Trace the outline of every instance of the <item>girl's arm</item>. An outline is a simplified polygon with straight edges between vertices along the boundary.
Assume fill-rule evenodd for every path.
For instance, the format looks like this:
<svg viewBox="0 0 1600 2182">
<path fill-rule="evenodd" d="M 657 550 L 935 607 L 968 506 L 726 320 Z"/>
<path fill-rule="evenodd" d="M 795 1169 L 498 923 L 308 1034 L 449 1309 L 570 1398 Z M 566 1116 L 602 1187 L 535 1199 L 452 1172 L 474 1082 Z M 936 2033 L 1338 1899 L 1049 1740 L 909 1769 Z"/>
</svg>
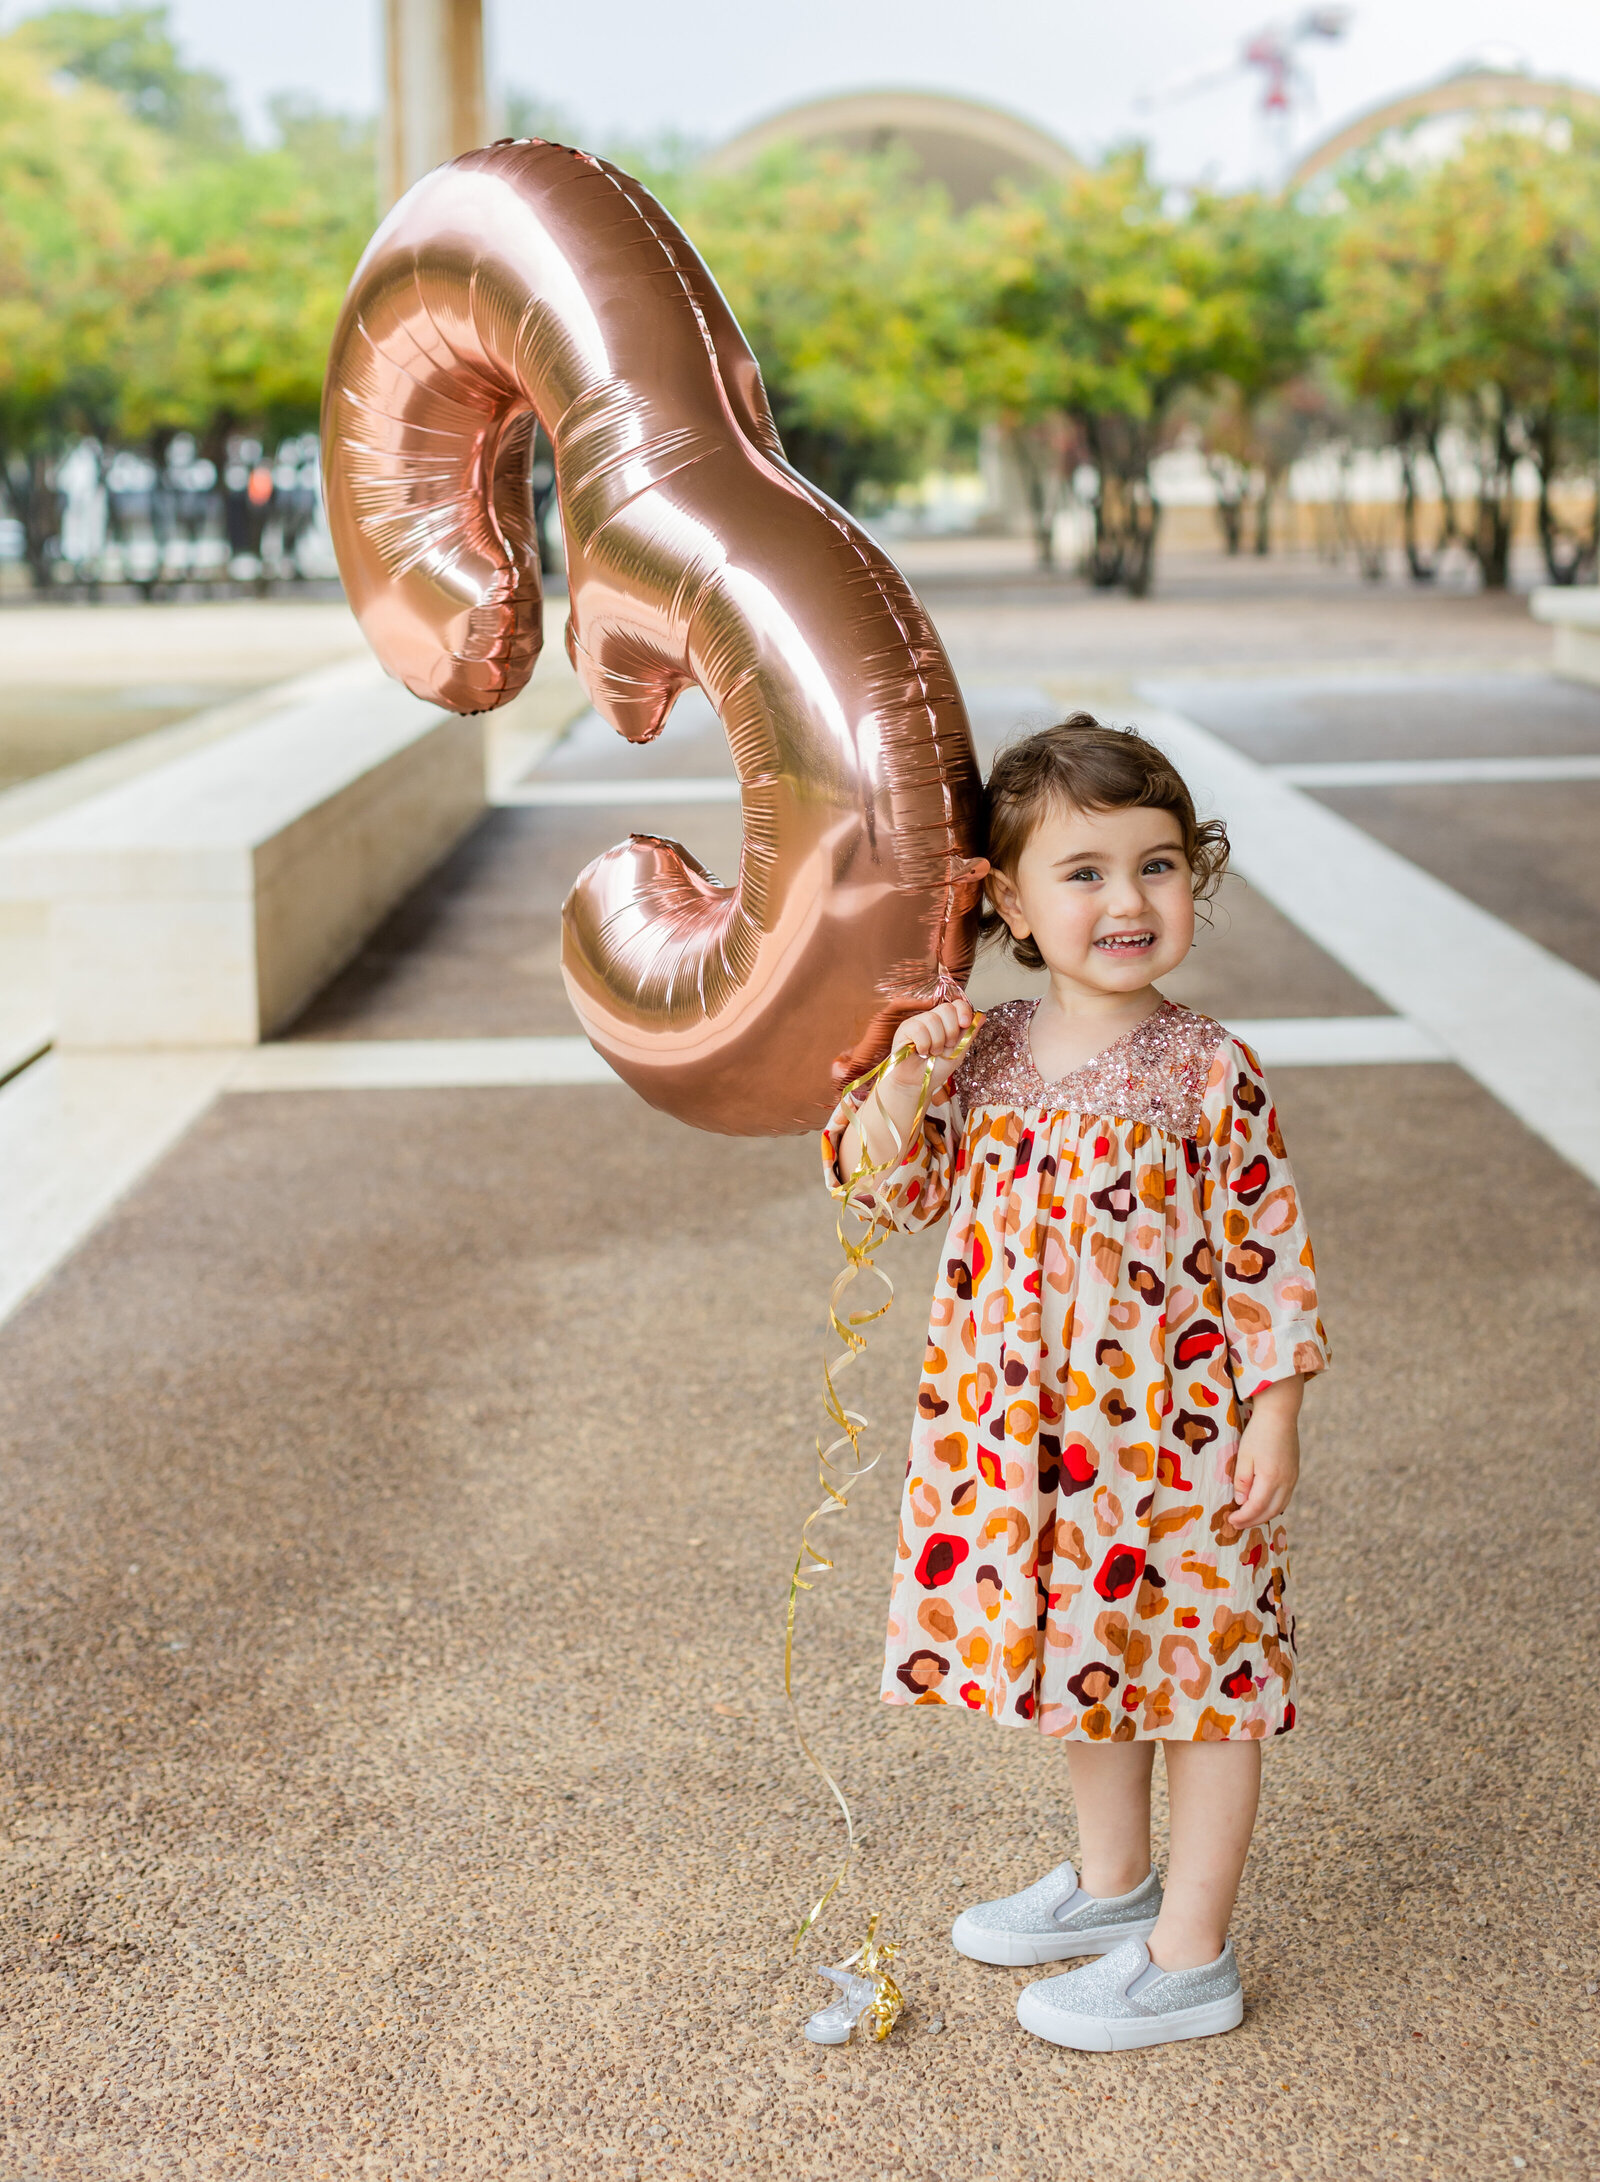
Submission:
<svg viewBox="0 0 1600 2182">
<path fill-rule="evenodd" d="M 1214 1059 L 1203 1108 L 1211 1154 L 1206 1203 L 1206 1223 L 1230 1364 L 1239 1397 L 1252 1401 L 1281 1381 L 1312 1376 L 1328 1366 L 1328 1346 L 1318 1313 L 1316 1270 L 1309 1235 L 1268 1086 L 1256 1055 L 1240 1040 L 1225 1038 Z"/>
<path fill-rule="evenodd" d="M 908 1147 L 909 1133 L 914 1124 L 930 1057 L 934 1064 L 928 1095 L 930 1103 L 939 1096 L 957 1064 L 952 1057 L 974 1014 L 965 995 L 905 1020 L 895 1032 L 892 1050 L 912 1049 L 883 1073 L 840 1139 L 838 1163 L 841 1176 L 848 1181 L 862 1163 L 863 1153 L 871 1166 L 891 1165 Z"/>
<path fill-rule="evenodd" d="M 1214 1179 L 1207 1215 L 1221 1314 L 1234 1383 L 1250 1410 L 1235 1463 L 1233 1525 L 1240 1529 L 1272 1519 L 1287 1506 L 1299 1476 L 1298 1419 L 1307 1378 L 1327 1367 L 1329 1349 L 1320 1323 L 1313 1251 L 1269 1090 L 1255 1054 L 1231 1038 L 1217 1052 L 1205 1101 Z"/>
</svg>

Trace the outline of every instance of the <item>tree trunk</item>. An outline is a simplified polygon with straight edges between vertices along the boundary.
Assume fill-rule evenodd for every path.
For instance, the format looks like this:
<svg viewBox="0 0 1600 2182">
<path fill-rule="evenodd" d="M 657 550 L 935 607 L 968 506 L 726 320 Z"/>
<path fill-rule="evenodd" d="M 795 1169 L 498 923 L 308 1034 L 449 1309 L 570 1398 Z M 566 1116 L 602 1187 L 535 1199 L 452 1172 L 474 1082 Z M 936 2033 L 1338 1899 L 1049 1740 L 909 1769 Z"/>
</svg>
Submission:
<svg viewBox="0 0 1600 2182">
<path fill-rule="evenodd" d="M 1559 456 L 1554 414 L 1549 412 L 1539 418 L 1529 433 L 1529 452 L 1539 476 L 1538 529 L 1547 575 L 1553 585 L 1572 586 L 1595 567 L 1597 541 L 1600 537 L 1600 492 L 1597 492 L 1595 519 L 1588 536 L 1569 530 L 1560 520 L 1553 505 L 1552 490 L 1558 467 Z"/>
<path fill-rule="evenodd" d="M 1402 508 L 1402 532 L 1404 549 L 1412 580 L 1418 583 L 1430 583 L 1437 577 L 1443 544 L 1429 557 L 1422 543 L 1419 530 L 1420 495 L 1418 489 L 1416 448 L 1409 437 L 1398 443 L 1403 483 Z"/>
<path fill-rule="evenodd" d="M 1103 475 L 1095 504 L 1095 539 L 1091 557 L 1091 578 L 1099 588 L 1109 588 L 1119 584 L 1133 597 L 1147 597 L 1153 578 L 1154 554 L 1161 513 L 1147 476 L 1133 476 Z"/>
<path fill-rule="evenodd" d="M 1271 550 L 1271 513 L 1283 473 L 1268 469 L 1263 472 L 1255 510 L 1254 554 L 1258 557 L 1269 557 Z"/>
<path fill-rule="evenodd" d="M 1057 415 L 1018 425 L 1010 434 L 1011 450 L 1022 478 L 1037 566 L 1044 572 L 1055 567 L 1055 520 L 1061 506 L 1066 442 L 1063 420 Z"/>
<path fill-rule="evenodd" d="M 1091 582 L 1101 589 L 1120 584 L 1133 597 L 1147 597 L 1153 580 L 1154 556 L 1162 511 L 1152 488 L 1149 471 L 1156 439 L 1156 424 L 1117 417 L 1084 418 L 1087 447 L 1098 477 L 1094 505 L 1094 538 L 1087 567 Z"/>
<path fill-rule="evenodd" d="M 1381 510 L 1371 529 L 1365 530 L 1349 497 L 1347 486 L 1352 450 L 1346 445 L 1340 452 L 1337 495 L 1334 512 L 1336 532 L 1341 549 L 1346 544 L 1354 551 L 1361 575 L 1368 582 L 1382 582 L 1386 572 L 1387 547 Z"/>
<path fill-rule="evenodd" d="M 1230 558 L 1239 555 L 1242 546 L 1245 508 L 1249 485 L 1249 472 L 1227 458 L 1207 456 L 1206 465 L 1213 484 L 1215 513 L 1223 536 L 1225 552 Z"/>
<path fill-rule="evenodd" d="M 1515 516 L 1514 485 L 1516 450 L 1512 441 L 1512 414 L 1503 390 L 1496 387 L 1494 416 L 1480 443 L 1478 488 L 1472 530 L 1466 542 L 1478 565 L 1484 590 L 1506 590 Z"/>
<path fill-rule="evenodd" d="M 1503 497 L 1497 493 L 1479 494 L 1474 531 L 1470 544 L 1480 569 L 1483 587 L 1488 590 L 1504 590 L 1508 587 L 1511 527 Z"/>
<path fill-rule="evenodd" d="M 1440 415 L 1403 404 L 1393 418 L 1393 441 L 1402 469 L 1402 542 L 1411 576 L 1416 583 L 1434 582 L 1448 547 L 1460 538 L 1438 445 Z M 1440 534 L 1430 550 L 1423 541 L 1421 525 L 1421 467 L 1424 460 L 1432 466 L 1441 510 Z"/>
<path fill-rule="evenodd" d="M 1109 522 L 1105 489 L 1097 489 L 1093 509 L 1094 533 L 1087 562 L 1086 572 L 1092 585 L 1099 589 L 1114 588 L 1122 579 L 1124 560 L 1124 545 L 1113 524 Z"/>
<path fill-rule="evenodd" d="M 1037 565 L 1042 572 L 1054 566 L 1054 513 L 1049 505 L 1044 480 L 1031 468 L 1024 472 Z"/>
</svg>

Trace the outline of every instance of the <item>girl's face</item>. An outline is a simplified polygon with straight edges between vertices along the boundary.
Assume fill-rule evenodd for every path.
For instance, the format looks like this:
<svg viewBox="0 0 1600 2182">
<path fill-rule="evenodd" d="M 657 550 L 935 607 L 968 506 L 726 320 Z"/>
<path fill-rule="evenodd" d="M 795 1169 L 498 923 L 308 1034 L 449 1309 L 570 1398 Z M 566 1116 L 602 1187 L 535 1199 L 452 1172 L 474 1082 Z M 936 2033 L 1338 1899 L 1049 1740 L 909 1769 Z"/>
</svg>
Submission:
<svg viewBox="0 0 1600 2182">
<path fill-rule="evenodd" d="M 1016 937 L 1031 936 L 1052 975 L 1088 992 L 1106 995 L 1137 992 L 1180 965 L 1193 945 L 1195 916 L 1192 876 L 1178 819 L 1172 813 L 1144 808 L 1086 812 L 1060 803 L 1050 807 L 1027 840 L 1013 874 L 994 872 L 990 884 L 995 905 Z"/>
</svg>

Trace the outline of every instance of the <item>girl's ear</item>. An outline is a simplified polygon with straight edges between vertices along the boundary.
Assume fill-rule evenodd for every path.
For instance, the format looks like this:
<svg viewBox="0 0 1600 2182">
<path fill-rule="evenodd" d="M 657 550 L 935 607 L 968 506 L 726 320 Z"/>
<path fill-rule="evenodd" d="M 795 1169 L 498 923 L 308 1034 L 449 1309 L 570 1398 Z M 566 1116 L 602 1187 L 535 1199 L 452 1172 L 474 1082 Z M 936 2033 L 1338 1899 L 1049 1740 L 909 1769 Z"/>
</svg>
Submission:
<svg viewBox="0 0 1600 2182">
<path fill-rule="evenodd" d="M 1015 884 L 1010 875 L 992 866 L 985 885 L 992 904 L 1010 930 L 1015 939 L 1028 938 L 1030 930 Z"/>
</svg>

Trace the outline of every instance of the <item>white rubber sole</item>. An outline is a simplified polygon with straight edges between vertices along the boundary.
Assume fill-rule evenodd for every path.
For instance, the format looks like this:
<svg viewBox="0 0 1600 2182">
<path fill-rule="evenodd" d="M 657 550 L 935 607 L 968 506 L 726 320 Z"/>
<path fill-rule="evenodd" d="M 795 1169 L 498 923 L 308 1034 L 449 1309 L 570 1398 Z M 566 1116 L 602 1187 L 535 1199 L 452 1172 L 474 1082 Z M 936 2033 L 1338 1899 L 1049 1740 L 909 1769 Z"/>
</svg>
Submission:
<svg viewBox="0 0 1600 2182">
<path fill-rule="evenodd" d="M 1034 1998 L 1031 1987 L 1018 1996 L 1016 2015 L 1022 2028 L 1054 2044 L 1082 2051 L 1125 2051 L 1224 2033 L 1238 2027 L 1243 2018 L 1244 2004 L 1242 1990 L 1212 2003 L 1145 2018 L 1106 2017 L 1071 2014 Z"/>
<path fill-rule="evenodd" d="M 951 1939 L 956 1951 L 969 1959 L 1000 1967 L 1033 1967 L 1071 1959 L 1102 1955 L 1129 1940 L 1147 1941 L 1155 1927 L 1155 1917 L 1099 1927 L 1084 1928 L 1056 1935 L 994 1931 L 970 1924 L 965 1913 L 952 1926 Z"/>
</svg>

